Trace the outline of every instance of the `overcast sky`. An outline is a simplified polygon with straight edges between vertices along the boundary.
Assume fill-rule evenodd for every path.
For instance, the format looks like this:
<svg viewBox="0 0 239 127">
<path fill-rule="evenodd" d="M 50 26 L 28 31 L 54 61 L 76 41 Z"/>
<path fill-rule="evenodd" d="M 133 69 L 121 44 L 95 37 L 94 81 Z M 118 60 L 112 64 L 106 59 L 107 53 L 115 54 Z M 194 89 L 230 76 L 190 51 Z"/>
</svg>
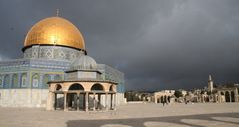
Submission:
<svg viewBox="0 0 239 127">
<path fill-rule="evenodd" d="M 82 33 L 84 37 L 88 54 L 94 58 L 99 63 L 104 63 L 116 68 L 125 73 L 126 86 L 127 90 L 149 90 L 202 88 L 207 85 L 208 75 L 211 74 L 216 84 L 231 83 L 235 83 L 239 82 L 239 0 L 0 0 L 0 60 L 19 58 L 23 56 L 21 49 L 23 46 L 25 36 L 28 31 L 35 23 L 44 18 L 54 16 L 58 7 L 60 10 L 60 16 L 66 18 L 78 27 Z"/>
</svg>

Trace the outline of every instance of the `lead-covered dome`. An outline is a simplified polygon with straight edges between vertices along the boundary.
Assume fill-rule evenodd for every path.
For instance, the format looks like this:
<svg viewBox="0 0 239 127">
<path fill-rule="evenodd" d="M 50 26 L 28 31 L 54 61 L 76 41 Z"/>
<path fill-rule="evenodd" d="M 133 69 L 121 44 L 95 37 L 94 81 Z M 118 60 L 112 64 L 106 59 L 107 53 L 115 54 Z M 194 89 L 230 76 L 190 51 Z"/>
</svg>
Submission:
<svg viewBox="0 0 239 127">
<path fill-rule="evenodd" d="M 71 66 L 71 70 L 97 70 L 97 64 L 95 60 L 91 57 L 86 55 L 81 56 L 79 59 L 77 59 L 73 62 Z"/>
<path fill-rule="evenodd" d="M 24 46 L 24 48 L 34 45 L 56 45 L 69 47 L 78 49 L 85 50 L 85 46 L 84 39 L 81 33 L 77 28 L 77 27 L 72 24 L 72 23 L 65 19 L 60 17 L 49 17 L 51 18 L 46 18 L 40 21 L 33 26 L 29 31 L 25 39 Z"/>
</svg>

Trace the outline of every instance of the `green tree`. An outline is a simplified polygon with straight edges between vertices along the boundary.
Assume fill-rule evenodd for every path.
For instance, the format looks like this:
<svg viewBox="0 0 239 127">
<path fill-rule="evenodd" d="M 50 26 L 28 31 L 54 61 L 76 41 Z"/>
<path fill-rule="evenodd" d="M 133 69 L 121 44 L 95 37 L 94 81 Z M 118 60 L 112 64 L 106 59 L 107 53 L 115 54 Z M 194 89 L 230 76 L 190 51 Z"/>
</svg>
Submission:
<svg viewBox="0 0 239 127">
<path fill-rule="evenodd" d="M 182 92 L 177 90 L 176 90 L 174 94 L 176 98 L 177 97 L 178 98 L 183 96 Z"/>
</svg>

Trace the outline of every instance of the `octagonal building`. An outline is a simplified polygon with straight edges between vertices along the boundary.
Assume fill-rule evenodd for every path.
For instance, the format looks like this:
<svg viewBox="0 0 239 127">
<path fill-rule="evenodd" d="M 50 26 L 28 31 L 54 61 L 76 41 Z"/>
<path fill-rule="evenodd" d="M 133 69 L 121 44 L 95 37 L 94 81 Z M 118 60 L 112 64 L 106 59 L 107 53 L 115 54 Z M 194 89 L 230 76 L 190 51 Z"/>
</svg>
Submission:
<svg viewBox="0 0 239 127">
<path fill-rule="evenodd" d="M 51 17 L 43 19 L 36 23 L 29 31 L 26 36 L 22 50 L 23 52 L 23 58 L 3 61 L 0 61 L 0 106 L 7 107 L 46 107 L 48 102 L 47 99 L 51 90 L 49 87 L 53 82 L 60 84 L 67 81 L 72 81 L 77 79 L 77 81 L 87 81 L 91 82 L 95 81 L 96 84 L 101 84 L 100 82 L 110 83 L 115 85 L 114 92 L 115 90 L 114 104 L 117 105 L 124 103 L 124 74 L 118 70 L 105 64 L 97 64 L 94 59 L 88 56 L 85 47 L 84 39 L 78 28 L 69 21 L 61 17 L 56 17 Z M 59 107 L 64 103 L 64 96 L 58 96 L 59 101 L 54 104 Z M 101 102 L 102 107 L 106 106 L 107 102 L 107 96 L 103 95 L 98 99 L 102 100 L 106 100 Z M 69 84 L 69 89 L 73 84 Z M 92 75 L 95 79 L 91 79 Z M 108 89 L 104 92 L 110 91 Z M 74 105 L 74 102 L 70 103 Z M 95 73 L 88 73 L 93 72 Z"/>
</svg>

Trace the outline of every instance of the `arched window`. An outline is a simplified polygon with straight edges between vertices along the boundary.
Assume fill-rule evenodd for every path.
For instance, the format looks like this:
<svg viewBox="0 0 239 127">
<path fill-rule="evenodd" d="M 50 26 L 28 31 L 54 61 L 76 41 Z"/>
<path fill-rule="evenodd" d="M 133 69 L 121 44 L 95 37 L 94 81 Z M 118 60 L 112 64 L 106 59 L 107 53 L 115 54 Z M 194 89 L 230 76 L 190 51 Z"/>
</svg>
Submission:
<svg viewBox="0 0 239 127">
<path fill-rule="evenodd" d="M 91 90 L 96 91 L 102 90 L 101 91 L 103 90 L 103 86 L 100 84 L 94 84 L 91 88 Z"/>
<path fill-rule="evenodd" d="M 48 84 L 47 84 L 50 80 L 50 75 L 46 74 L 43 76 L 43 86 L 44 88 L 48 88 Z"/>
<path fill-rule="evenodd" d="M 21 75 L 21 87 L 26 87 L 27 85 L 27 74 L 25 73 Z"/>
<path fill-rule="evenodd" d="M 4 84 L 3 84 L 5 88 L 10 87 L 10 76 L 8 74 L 4 76 Z"/>
<path fill-rule="evenodd" d="M 3 77 L 4 76 L 0 75 L 0 87 L 4 86 L 3 85 Z"/>
<path fill-rule="evenodd" d="M 18 75 L 17 74 L 13 74 L 12 79 L 12 84 L 13 88 L 17 88 L 18 86 Z"/>
<path fill-rule="evenodd" d="M 38 87 L 39 85 L 39 75 L 38 74 L 34 74 L 32 77 L 32 86 L 34 87 Z"/>
<path fill-rule="evenodd" d="M 225 96 L 225 100 L 226 102 L 230 102 L 230 96 L 229 91 L 226 91 Z"/>
<path fill-rule="evenodd" d="M 84 90 L 84 89 L 81 84 L 75 83 L 76 84 L 72 84 L 69 88 L 69 90 Z"/>
</svg>

